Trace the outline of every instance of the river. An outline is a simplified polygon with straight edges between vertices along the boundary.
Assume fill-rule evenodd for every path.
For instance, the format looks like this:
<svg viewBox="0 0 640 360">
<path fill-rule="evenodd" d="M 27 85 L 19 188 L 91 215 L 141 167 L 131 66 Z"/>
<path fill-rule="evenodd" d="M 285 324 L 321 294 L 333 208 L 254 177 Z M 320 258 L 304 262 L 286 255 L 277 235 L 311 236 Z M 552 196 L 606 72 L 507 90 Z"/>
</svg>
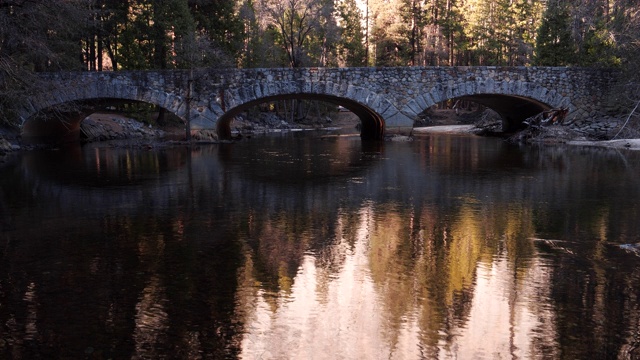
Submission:
<svg viewBox="0 0 640 360">
<path fill-rule="evenodd" d="M 26 151 L 4 164 L 0 171 L 0 358 L 15 359 L 236 359 L 640 359 L 640 152 L 559 145 L 517 147 L 496 139 L 447 134 L 422 134 L 410 142 L 364 142 L 353 136 L 321 136 L 317 131 L 256 136 L 234 144 L 163 147 L 114 147 L 104 144 L 73 146 L 53 151 Z"/>
</svg>

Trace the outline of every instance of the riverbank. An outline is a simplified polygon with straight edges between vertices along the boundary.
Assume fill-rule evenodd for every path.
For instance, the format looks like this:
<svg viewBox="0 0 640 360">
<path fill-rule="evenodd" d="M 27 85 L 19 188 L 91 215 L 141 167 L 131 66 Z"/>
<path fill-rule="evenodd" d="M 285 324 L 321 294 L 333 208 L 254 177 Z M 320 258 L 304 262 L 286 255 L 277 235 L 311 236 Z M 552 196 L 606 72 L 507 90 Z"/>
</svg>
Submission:
<svg viewBox="0 0 640 360">
<path fill-rule="evenodd" d="M 139 141 L 143 146 L 150 143 L 179 142 L 185 139 L 185 131 L 182 123 L 173 123 L 161 128 L 142 123 L 118 114 L 96 113 L 83 122 L 82 131 L 83 142 L 95 142 L 119 140 L 132 141 Z M 317 130 L 332 130 L 342 134 L 357 133 L 357 127 L 359 123 L 357 116 L 350 112 L 338 112 L 334 117 L 319 120 L 315 119 L 303 122 L 289 123 L 268 113 L 256 120 L 251 120 L 240 118 L 232 123 L 232 134 L 238 138 L 249 137 L 254 134 L 264 133 L 276 131 Z M 586 146 L 633 150 L 640 150 L 640 139 L 592 140 L 573 134 L 569 134 L 566 127 L 558 126 L 545 128 L 545 135 L 531 142 L 550 144 L 565 144 L 575 146 Z M 430 133 L 451 134 L 472 134 L 481 135 L 486 127 L 471 123 L 460 124 L 460 117 L 451 110 L 440 110 L 430 120 L 431 126 L 415 127 L 413 131 L 414 135 Z M 4 155 L 15 151 L 28 150 L 35 147 L 21 144 L 19 133 L 17 129 L 4 127 L 0 129 L 0 161 Z M 215 135 L 205 132 L 194 136 L 194 140 L 211 142 L 216 140 Z M 466 120 L 468 114 L 463 114 Z"/>
<path fill-rule="evenodd" d="M 640 139 L 627 139 L 605 140 L 587 140 L 583 139 L 577 140 L 568 140 L 557 137 L 550 137 L 544 140 L 539 141 L 540 143 L 555 144 L 565 144 L 575 146 L 584 146 L 610 148 L 617 149 L 640 150 Z M 441 134 L 475 134 L 482 129 L 480 129 L 474 125 L 439 125 L 435 126 L 415 128 L 413 129 L 414 134 L 440 133 Z M 554 128 L 550 128 L 551 132 L 553 132 Z"/>
<path fill-rule="evenodd" d="M 585 146 L 593 146 L 609 148 L 620 149 L 636 150 L 640 150 L 640 139 L 618 139 L 614 140 L 610 140 L 594 141 L 582 140 L 570 141 L 566 143 L 570 145 Z"/>
<path fill-rule="evenodd" d="M 174 143 L 182 143 L 186 137 L 184 123 L 176 117 L 170 117 L 163 126 L 153 125 L 130 118 L 122 114 L 105 112 L 92 114 L 83 121 L 80 128 L 80 142 L 85 143 L 103 143 L 109 146 L 150 146 Z M 316 118 L 291 123 L 283 120 L 274 113 L 270 112 L 261 113 L 255 118 L 250 119 L 245 116 L 240 116 L 231 123 L 232 137 L 239 139 L 270 132 L 313 130 L 329 130 L 342 134 L 358 134 L 359 117 L 349 111 L 340 111 L 330 117 Z M 6 155 L 13 152 L 42 148 L 43 146 L 31 145 L 23 143 L 19 128 L 0 127 L 0 163 Z M 192 140 L 196 142 L 214 143 L 219 141 L 214 130 L 192 131 Z"/>
</svg>

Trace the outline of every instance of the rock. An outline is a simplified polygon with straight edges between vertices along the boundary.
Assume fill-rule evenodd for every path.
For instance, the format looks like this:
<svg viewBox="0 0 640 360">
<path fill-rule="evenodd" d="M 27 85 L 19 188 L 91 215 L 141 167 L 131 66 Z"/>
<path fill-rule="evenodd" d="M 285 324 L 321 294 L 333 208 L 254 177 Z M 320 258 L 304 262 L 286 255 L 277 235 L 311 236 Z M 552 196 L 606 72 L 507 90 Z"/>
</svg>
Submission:
<svg viewBox="0 0 640 360">
<path fill-rule="evenodd" d="M 619 248 L 633 254 L 640 256 L 640 243 L 635 243 L 637 244 L 623 244 L 619 245 Z"/>
<path fill-rule="evenodd" d="M 408 142 L 413 141 L 413 138 L 411 136 L 399 135 L 394 135 L 385 137 L 386 142 L 387 141 L 398 142 Z"/>
<path fill-rule="evenodd" d="M 94 114 L 84 119 L 80 126 L 82 141 L 89 142 L 111 140 L 150 138 L 155 138 L 164 136 L 163 130 L 156 130 L 146 126 L 142 123 L 135 120 L 121 117 L 115 117 L 112 115 L 98 114 Z"/>
<path fill-rule="evenodd" d="M 192 131 L 192 139 L 198 141 L 210 141 L 214 142 L 218 140 L 218 136 L 216 131 L 214 130 L 194 130 L 196 131 Z"/>
<path fill-rule="evenodd" d="M 0 138 L 0 154 L 4 154 L 8 152 L 13 151 L 13 145 L 3 138 Z"/>
</svg>

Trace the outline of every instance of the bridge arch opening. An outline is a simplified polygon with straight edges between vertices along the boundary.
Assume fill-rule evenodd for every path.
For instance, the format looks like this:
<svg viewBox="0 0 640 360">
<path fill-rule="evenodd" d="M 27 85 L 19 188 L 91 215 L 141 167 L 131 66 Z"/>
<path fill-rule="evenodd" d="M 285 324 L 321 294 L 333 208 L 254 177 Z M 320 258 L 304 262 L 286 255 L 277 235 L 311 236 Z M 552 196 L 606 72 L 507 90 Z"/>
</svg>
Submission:
<svg viewBox="0 0 640 360">
<path fill-rule="evenodd" d="M 513 95 L 491 94 L 478 94 L 461 97 L 457 99 L 472 101 L 485 106 L 496 112 L 502 119 L 502 131 L 506 133 L 517 131 L 522 128 L 524 122 L 527 118 L 532 117 L 544 111 L 550 110 L 552 106 L 531 98 Z"/>
<path fill-rule="evenodd" d="M 217 127 L 217 132 L 220 139 L 230 139 L 232 136 L 231 124 L 234 118 L 253 107 L 266 103 L 295 99 L 325 102 L 340 106 L 350 111 L 360 119 L 360 135 L 363 140 L 379 140 L 384 137 L 385 129 L 385 122 L 381 115 L 368 107 L 352 100 L 333 96 L 316 94 L 285 94 L 274 96 L 269 96 L 256 99 L 239 105 L 227 110 L 218 120 Z"/>
<path fill-rule="evenodd" d="M 502 125 L 502 132 L 509 133 L 523 129 L 523 121 L 540 113 L 552 109 L 552 106 L 538 100 L 527 97 L 515 95 L 487 93 L 485 94 L 474 94 L 446 99 L 425 110 L 423 114 L 431 109 L 442 109 L 461 110 L 461 104 L 469 103 L 478 104 L 494 111 L 500 117 Z M 477 114 L 479 119 L 480 114 Z"/>
<path fill-rule="evenodd" d="M 75 142 L 81 141 L 84 137 L 81 128 L 83 121 L 92 115 L 97 113 L 112 114 L 134 119 L 142 123 L 152 123 L 157 125 L 161 116 L 168 121 L 184 121 L 168 109 L 147 102 L 127 99 L 111 98 L 96 98 L 70 101 L 58 104 L 42 109 L 22 123 L 22 137 L 27 143 L 38 144 L 51 144 Z"/>
</svg>

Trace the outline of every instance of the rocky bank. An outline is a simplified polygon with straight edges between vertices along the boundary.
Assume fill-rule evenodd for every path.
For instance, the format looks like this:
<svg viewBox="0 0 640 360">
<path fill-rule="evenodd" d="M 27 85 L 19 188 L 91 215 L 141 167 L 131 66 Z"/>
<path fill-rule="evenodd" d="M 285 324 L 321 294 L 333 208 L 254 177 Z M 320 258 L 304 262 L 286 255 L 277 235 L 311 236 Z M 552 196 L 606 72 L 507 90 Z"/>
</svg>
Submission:
<svg viewBox="0 0 640 360">
<path fill-rule="evenodd" d="M 91 142 L 117 140 L 132 140 L 146 143 L 159 141 L 184 140 L 184 126 L 179 122 L 160 128 L 114 113 L 95 113 L 81 123 L 81 142 Z M 604 118 L 600 121 L 593 121 L 588 124 L 577 123 L 571 126 L 551 126 L 538 131 L 526 130 L 514 135 L 510 141 L 549 143 L 564 143 L 572 145 L 595 146 L 635 150 L 640 150 L 640 139 L 597 140 L 602 138 L 611 137 L 613 132 L 621 126 L 618 119 Z M 256 116 L 240 115 L 232 124 L 232 132 L 235 137 L 242 137 L 251 134 L 275 131 L 287 131 L 297 129 L 341 129 L 346 133 L 358 133 L 359 118 L 350 112 L 339 112 L 330 117 L 314 118 L 290 123 L 273 113 L 265 112 Z M 501 130 L 500 119 L 490 109 L 480 114 L 475 111 L 457 112 L 450 109 L 442 109 L 426 113 L 414 129 L 414 133 L 472 133 L 480 135 L 496 134 Z M 23 149 L 17 128 L 0 128 L 0 162 L 6 154 Z M 213 130 L 194 132 L 193 137 L 194 141 L 205 141 L 209 142 L 217 140 L 217 136 Z"/>
</svg>

